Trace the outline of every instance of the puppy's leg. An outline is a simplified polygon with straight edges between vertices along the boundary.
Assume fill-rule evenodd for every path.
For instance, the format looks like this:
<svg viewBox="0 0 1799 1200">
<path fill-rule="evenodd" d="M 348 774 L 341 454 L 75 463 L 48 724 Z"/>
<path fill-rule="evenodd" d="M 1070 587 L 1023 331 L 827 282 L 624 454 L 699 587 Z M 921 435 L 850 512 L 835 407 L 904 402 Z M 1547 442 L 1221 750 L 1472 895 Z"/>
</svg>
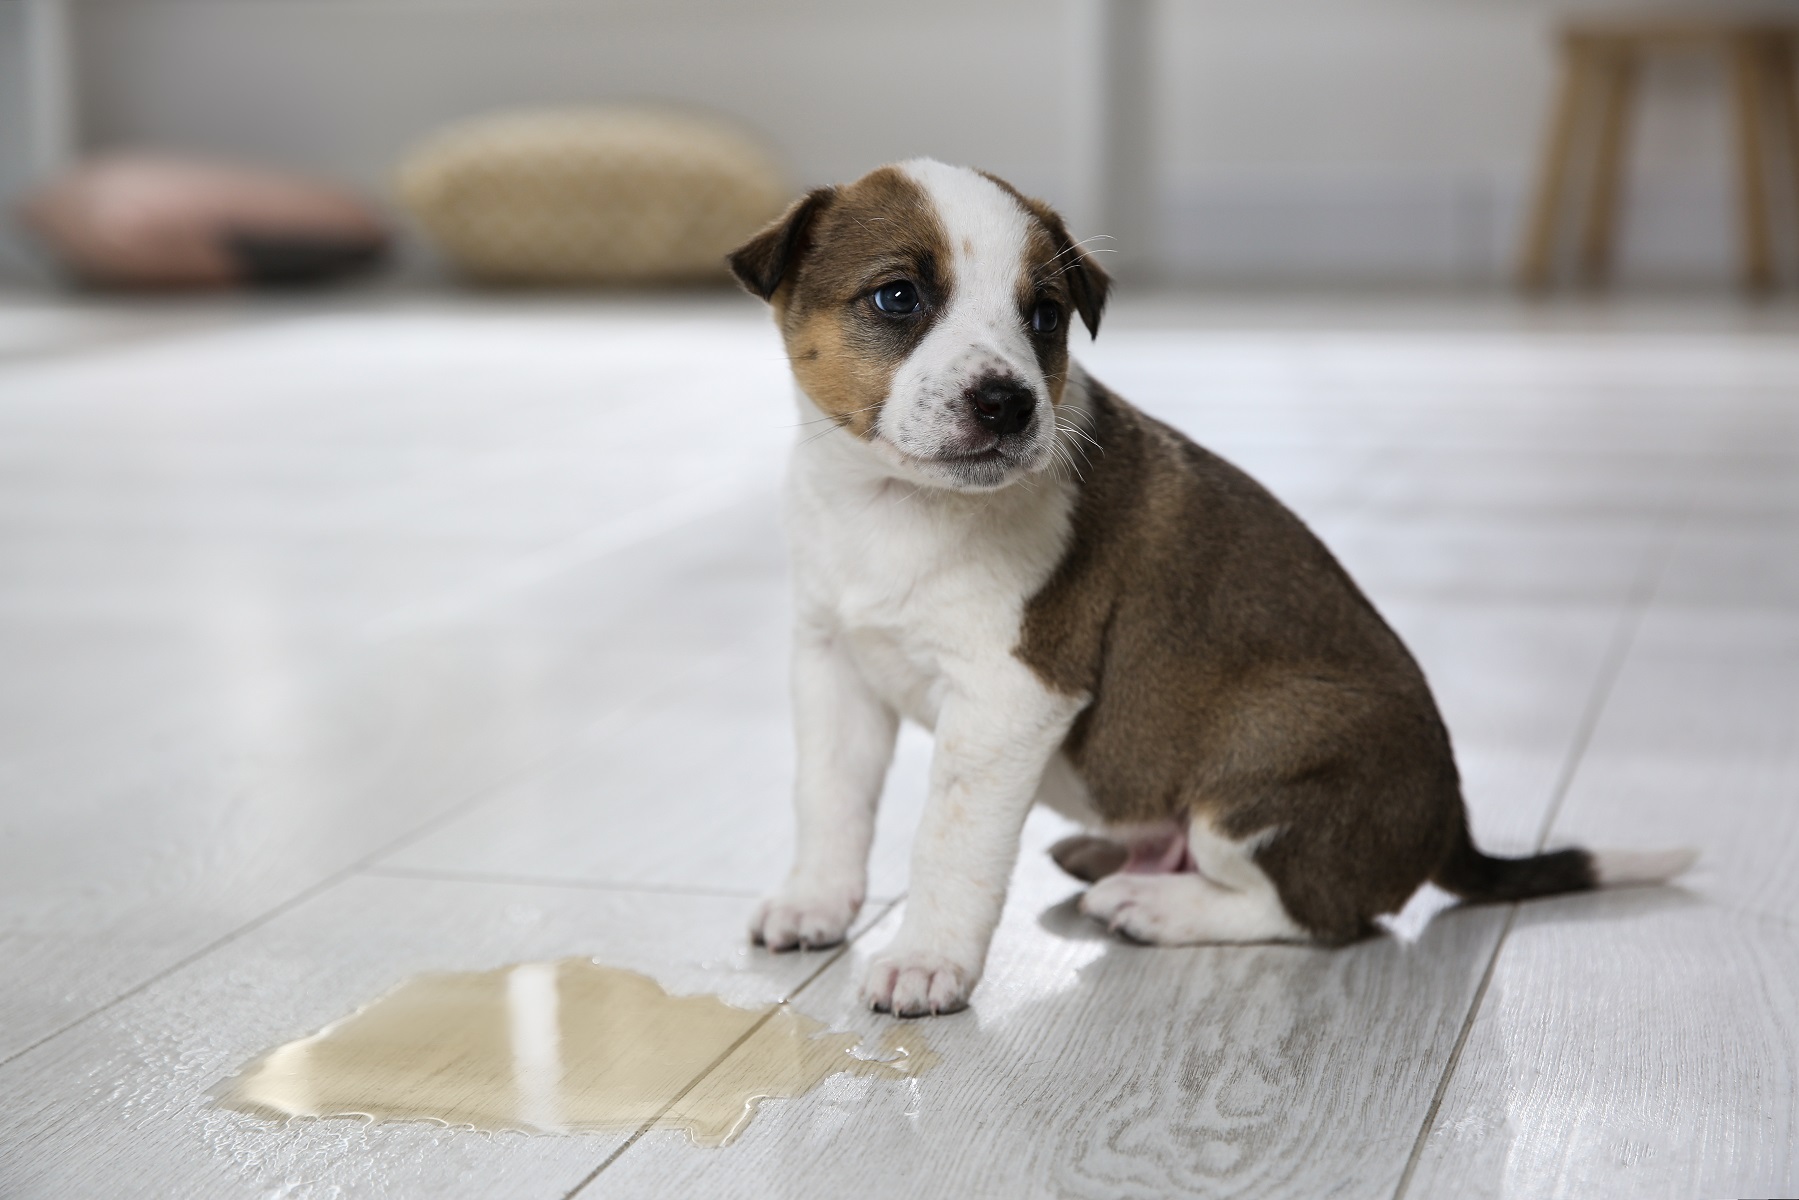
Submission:
<svg viewBox="0 0 1799 1200">
<path fill-rule="evenodd" d="M 865 898 L 868 855 L 880 790 L 893 753 L 898 726 L 897 715 L 874 694 L 841 646 L 821 632 L 802 628 L 796 636 L 793 658 L 793 693 L 797 748 L 795 803 L 797 823 L 795 863 L 782 887 L 760 905 L 751 923 L 751 938 L 777 951 L 833 945 L 840 942 Z"/>
<path fill-rule="evenodd" d="M 981 666 L 978 690 L 952 691 L 939 711 L 930 794 L 914 847 L 907 905 L 900 930 L 886 950 L 870 964 L 861 994 L 870 1007 L 905 1017 L 961 1010 L 980 976 L 1018 853 L 1020 832 L 1047 762 L 1062 742 L 1082 702 L 1047 691 L 1021 665 L 1010 659 Z"/>
<path fill-rule="evenodd" d="M 1306 933 L 1291 921 L 1272 892 L 1265 895 L 1230 891 L 1195 873 L 1170 874 L 1113 874 L 1093 886 L 1082 898 L 1081 910 L 1106 924 L 1112 930 L 1140 942 L 1169 945 L 1308 940 Z"/>
<path fill-rule="evenodd" d="M 1140 942 L 1171 945 L 1213 943 L 1311 940 L 1310 935 L 1287 914 L 1274 884 L 1252 859 L 1257 840 L 1232 841 L 1216 834 L 1205 820 L 1195 818 L 1188 828 L 1187 847 L 1190 858 L 1179 871 L 1160 873 L 1119 872 L 1100 880 L 1081 899 L 1081 910 L 1114 930 Z"/>
</svg>

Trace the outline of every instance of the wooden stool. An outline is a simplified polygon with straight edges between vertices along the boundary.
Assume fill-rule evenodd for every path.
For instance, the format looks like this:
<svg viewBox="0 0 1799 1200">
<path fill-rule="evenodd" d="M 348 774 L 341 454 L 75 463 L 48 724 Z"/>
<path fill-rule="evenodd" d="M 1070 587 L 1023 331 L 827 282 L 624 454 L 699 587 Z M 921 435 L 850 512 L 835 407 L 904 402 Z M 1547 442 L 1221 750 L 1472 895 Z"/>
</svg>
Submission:
<svg viewBox="0 0 1799 1200">
<path fill-rule="evenodd" d="M 1641 63 L 1653 54 L 1696 51 L 1720 54 L 1731 76 L 1738 159 L 1742 283 L 1755 291 L 1771 288 L 1775 281 L 1767 173 L 1777 163 L 1777 145 L 1766 136 L 1770 109 L 1784 127 L 1788 165 L 1794 173 L 1795 200 L 1799 204 L 1799 103 L 1795 99 L 1794 57 L 1799 24 L 1764 20 L 1696 17 L 1690 20 L 1605 21 L 1572 25 L 1562 35 L 1563 73 L 1535 201 L 1520 256 L 1518 281 L 1526 288 L 1540 289 L 1552 284 L 1563 214 L 1569 209 L 1577 159 L 1590 153 L 1577 265 L 1581 278 L 1595 284 L 1606 278 L 1612 255 L 1629 114 Z"/>
</svg>

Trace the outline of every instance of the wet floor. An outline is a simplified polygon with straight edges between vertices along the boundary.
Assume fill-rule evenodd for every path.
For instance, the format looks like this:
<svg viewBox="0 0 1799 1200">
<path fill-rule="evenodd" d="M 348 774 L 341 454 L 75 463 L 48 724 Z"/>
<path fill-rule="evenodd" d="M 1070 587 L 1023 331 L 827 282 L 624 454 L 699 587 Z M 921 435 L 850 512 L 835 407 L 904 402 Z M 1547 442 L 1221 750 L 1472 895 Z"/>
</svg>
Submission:
<svg viewBox="0 0 1799 1200">
<path fill-rule="evenodd" d="M 554 1133 L 680 1129 L 701 1147 L 726 1145 L 746 1128 L 762 1100 L 802 1096 L 832 1075 L 843 1073 L 899 1079 L 915 1076 L 934 1060 L 916 1027 L 893 1025 L 877 1046 L 862 1048 L 858 1034 L 837 1032 L 783 1004 L 744 1010 L 712 996 L 671 996 L 649 977 L 574 957 L 476 972 L 422 974 L 320 1032 L 271 1050 L 224 1086 L 222 1106 L 269 1117 L 363 1117 L 377 1121 L 431 1120 L 479 1129 Z"/>
<path fill-rule="evenodd" d="M 857 999 L 861 976 L 904 919 L 874 911 L 842 955 L 771 956 L 748 949 L 743 922 L 788 865 L 793 751 L 786 666 L 793 614 L 778 487 L 795 420 L 790 372 L 764 311 L 747 299 L 492 299 L 350 292 L 234 307 L 0 298 L 0 1146 L 0 1198 L 466 1200 L 1215 1196 L 1408 1200 L 1799 1195 L 1799 463 L 1799 302 L 1519 305 L 1453 296 L 1127 301 L 1079 354 L 1099 377 L 1252 473 L 1313 523 L 1420 660 L 1454 733 L 1476 830 L 1491 848 L 1701 846 L 1701 867 L 1681 885 L 1445 913 L 1411 947 L 1377 938 L 1347 949 L 1131 947 L 1080 915 L 1046 847 L 1071 830 L 1036 812 L 971 1011 L 915 1026 L 944 1060 L 915 1081 L 837 1075 L 798 1099 L 768 1101 L 729 1148 L 697 1151 L 683 1134 L 478 1134 L 425 1121 L 270 1119 L 219 1109 L 205 1094 L 276 1046 L 352 1014 L 414 974 L 582 954 L 747 1005 L 784 997 L 834 1030 L 885 1031 Z M 901 895 L 930 775 L 930 737 L 903 730 L 870 861 L 870 897 Z M 515 1117 L 511 1064 L 492 1083 L 495 1124 Z"/>
</svg>

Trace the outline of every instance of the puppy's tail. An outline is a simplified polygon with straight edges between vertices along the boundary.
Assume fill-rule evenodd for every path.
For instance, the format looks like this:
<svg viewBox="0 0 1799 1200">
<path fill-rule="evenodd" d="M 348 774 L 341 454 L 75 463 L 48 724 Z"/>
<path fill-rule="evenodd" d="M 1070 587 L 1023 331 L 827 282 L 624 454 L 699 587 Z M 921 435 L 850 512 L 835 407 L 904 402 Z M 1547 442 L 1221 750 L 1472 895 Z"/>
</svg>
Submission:
<svg viewBox="0 0 1799 1200">
<path fill-rule="evenodd" d="M 1612 886 L 1664 884 L 1690 868 L 1699 856 L 1693 848 L 1662 851 L 1590 851 L 1572 848 L 1521 858 L 1498 858 L 1482 853 L 1464 832 L 1457 847 L 1432 879 L 1437 885 L 1471 903 L 1506 902 Z"/>
</svg>

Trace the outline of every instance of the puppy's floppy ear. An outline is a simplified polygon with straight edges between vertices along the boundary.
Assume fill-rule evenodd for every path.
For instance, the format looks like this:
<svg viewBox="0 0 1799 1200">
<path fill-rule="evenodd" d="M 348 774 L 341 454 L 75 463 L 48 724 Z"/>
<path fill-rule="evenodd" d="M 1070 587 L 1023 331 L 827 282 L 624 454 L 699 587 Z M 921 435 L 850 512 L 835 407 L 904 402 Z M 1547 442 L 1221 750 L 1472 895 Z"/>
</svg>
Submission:
<svg viewBox="0 0 1799 1200">
<path fill-rule="evenodd" d="M 784 214 L 742 246 L 728 255 L 728 262 L 735 276 L 746 290 L 765 300 L 770 299 L 808 244 L 810 228 L 815 218 L 836 199 L 836 188 L 822 187 L 813 190 L 790 206 Z"/>
<path fill-rule="evenodd" d="M 1070 241 L 1070 256 L 1076 261 L 1067 276 L 1073 301 L 1092 337 L 1097 337 L 1101 315 L 1104 309 L 1112 282 L 1110 276 L 1096 263 L 1091 255 Z"/>
<path fill-rule="evenodd" d="M 1050 235 L 1056 251 L 1056 269 L 1063 273 L 1074 305 L 1093 338 L 1097 336 L 1100 321 L 1111 285 L 1110 277 L 1085 250 L 1073 241 L 1060 215 L 1044 202 L 1025 196 L 1003 180 L 984 171 L 987 177 L 1018 199 L 1044 226 Z"/>
<path fill-rule="evenodd" d="M 1059 215 L 1045 205 L 1038 203 L 1038 214 L 1048 228 L 1056 244 L 1058 268 L 1063 272 L 1073 302 L 1092 338 L 1096 336 L 1112 282 L 1110 277 L 1086 250 L 1073 241 Z"/>
</svg>

